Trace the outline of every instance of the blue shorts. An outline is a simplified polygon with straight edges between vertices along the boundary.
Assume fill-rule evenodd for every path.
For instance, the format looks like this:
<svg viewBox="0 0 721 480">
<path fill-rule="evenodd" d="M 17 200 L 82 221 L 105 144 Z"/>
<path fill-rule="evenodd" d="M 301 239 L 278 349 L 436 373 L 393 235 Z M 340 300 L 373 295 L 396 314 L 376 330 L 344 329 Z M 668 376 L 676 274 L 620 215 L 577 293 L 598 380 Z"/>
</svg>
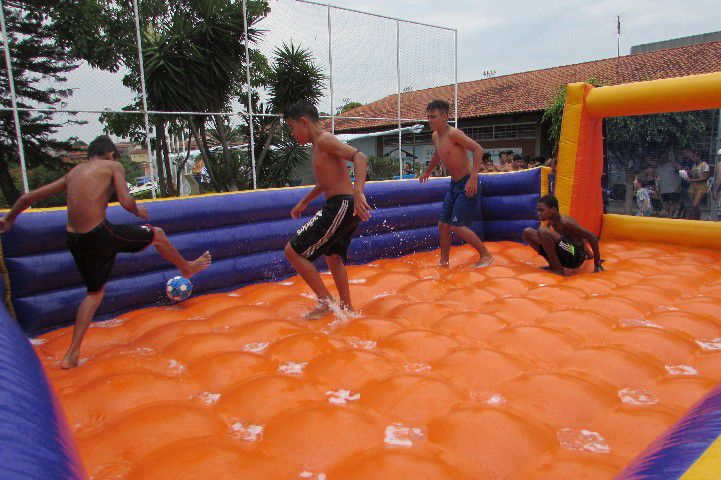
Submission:
<svg viewBox="0 0 721 480">
<path fill-rule="evenodd" d="M 465 187 L 470 175 L 467 175 L 458 181 L 451 181 L 450 190 L 445 196 L 441 210 L 439 221 L 454 226 L 463 226 L 470 227 L 474 220 L 477 208 L 477 204 L 480 191 L 480 182 L 476 193 L 473 197 L 468 197 L 465 192 Z"/>
</svg>

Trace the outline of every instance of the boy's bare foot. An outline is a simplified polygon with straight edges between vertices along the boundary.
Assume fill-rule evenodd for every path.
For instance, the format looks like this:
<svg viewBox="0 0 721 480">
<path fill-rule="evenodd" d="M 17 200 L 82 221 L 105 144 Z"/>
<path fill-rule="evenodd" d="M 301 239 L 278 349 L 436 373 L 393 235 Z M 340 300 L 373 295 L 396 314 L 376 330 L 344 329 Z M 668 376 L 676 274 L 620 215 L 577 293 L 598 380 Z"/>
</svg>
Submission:
<svg viewBox="0 0 721 480">
<path fill-rule="evenodd" d="M 78 365 L 78 358 L 79 354 L 67 354 L 63 359 L 58 365 L 60 368 L 65 370 L 73 368 Z"/>
<path fill-rule="evenodd" d="M 490 255 L 480 257 L 478 261 L 474 266 L 474 268 L 479 268 L 489 266 L 494 262 L 494 258 L 493 256 L 489 254 Z"/>
<path fill-rule="evenodd" d="M 304 314 L 303 317 L 304 320 L 315 320 L 321 318 L 326 315 L 332 311 L 328 300 L 319 300 L 316 306 L 312 309 Z"/>
<path fill-rule="evenodd" d="M 566 276 L 566 271 L 563 267 L 559 270 L 554 269 L 550 266 L 542 266 L 537 268 L 552 273 L 563 276 Z"/>
<path fill-rule="evenodd" d="M 211 254 L 207 251 L 195 260 L 188 262 L 187 268 L 181 270 L 182 277 L 189 278 L 203 270 L 209 267 L 211 263 Z"/>
</svg>

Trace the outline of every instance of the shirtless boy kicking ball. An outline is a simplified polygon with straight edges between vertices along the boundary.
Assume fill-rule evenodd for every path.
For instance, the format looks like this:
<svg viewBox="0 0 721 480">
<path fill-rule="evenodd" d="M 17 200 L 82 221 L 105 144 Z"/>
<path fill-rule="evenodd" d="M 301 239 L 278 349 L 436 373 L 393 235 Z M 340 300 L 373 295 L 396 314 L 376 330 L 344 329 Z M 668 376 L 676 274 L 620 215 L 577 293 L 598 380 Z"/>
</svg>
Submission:
<svg viewBox="0 0 721 480">
<path fill-rule="evenodd" d="M 82 340 L 97 309 L 101 304 L 105 284 L 109 276 L 117 254 L 121 252 L 137 253 L 152 244 L 163 257 L 175 265 L 184 277 L 188 278 L 208 267 L 211 261 L 210 255 L 207 251 L 194 261 L 186 261 L 173 246 L 160 228 L 148 226 L 124 225 L 113 225 L 106 220 L 105 216 L 109 198 L 114 188 L 121 207 L 143 219 L 148 219 L 147 208 L 137 205 L 129 193 L 123 167 L 119 161 L 119 151 L 108 136 L 99 136 L 88 145 L 88 161 L 76 166 L 67 174 L 58 180 L 20 197 L 6 216 L 0 220 L 0 232 L 5 233 L 10 229 L 17 216 L 35 202 L 63 191 L 67 191 L 67 244 L 87 288 L 87 294 L 77 310 L 71 345 L 59 367 L 66 369 L 77 365 Z"/>
<path fill-rule="evenodd" d="M 541 227 L 537 230 L 529 227 L 524 230 L 522 234 L 523 239 L 535 250 L 548 261 L 549 266 L 543 268 L 554 273 L 565 275 L 565 269 L 578 269 L 591 256 L 587 253 L 586 242 L 591 245 L 594 261 L 594 271 L 598 272 L 603 270 L 598 241 L 595 235 L 578 224 L 576 220 L 569 216 L 559 214 L 558 200 L 553 195 L 547 195 L 540 198 L 537 204 L 537 212 L 539 220 L 548 222 L 548 227 Z"/>
<path fill-rule="evenodd" d="M 292 130 L 292 135 L 300 145 L 312 143 L 312 165 L 317 184 L 291 211 L 291 218 L 298 219 L 309 203 L 322 193 L 326 199 L 326 205 L 309 221 L 303 226 L 285 247 L 285 255 L 296 270 L 317 296 L 318 304 L 305 315 L 305 319 L 317 319 L 330 312 L 333 299 L 312 262 L 323 255 L 332 275 L 340 297 L 340 308 L 352 310 L 347 273 L 344 265 L 353 232 L 361 221 L 370 219 L 370 209 L 363 192 L 367 169 L 367 158 L 362 152 L 340 141 L 330 133 L 322 130 L 317 109 L 309 102 L 302 101 L 289 106 L 284 113 L 284 119 Z M 345 161 L 354 161 L 355 183 L 352 182 Z"/>
<path fill-rule="evenodd" d="M 440 240 L 440 266 L 448 268 L 452 232 L 478 251 L 480 257 L 475 266 L 482 267 L 492 264 L 493 257 L 478 236 L 469 228 L 474 220 L 478 198 L 478 172 L 481 166 L 483 151 L 482 147 L 458 129 L 450 126 L 448 122 L 449 104 L 442 100 L 434 100 L 428 104 L 427 111 L 429 126 L 433 132 L 432 136 L 435 146 L 435 153 L 426 171 L 418 180 L 424 184 L 441 160 L 450 172 L 451 179 L 450 190 L 445 196 L 438 225 Z M 473 166 L 471 167 L 466 151 L 473 152 Z"/>
</svg>

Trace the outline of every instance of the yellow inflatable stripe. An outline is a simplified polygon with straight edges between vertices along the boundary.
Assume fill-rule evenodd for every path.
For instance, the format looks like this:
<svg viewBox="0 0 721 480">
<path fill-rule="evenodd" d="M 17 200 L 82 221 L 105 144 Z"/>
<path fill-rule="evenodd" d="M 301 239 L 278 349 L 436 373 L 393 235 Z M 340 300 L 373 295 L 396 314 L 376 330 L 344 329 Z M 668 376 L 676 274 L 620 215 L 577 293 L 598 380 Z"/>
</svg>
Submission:
<svg viewBox="0 0 721 480">
<path fill-rule="evenodd" d="M 549 194 L 550 183 L 549 178 L 551 171 L 550 167 L 541 167 L 541 188 L 540 186 L 541 197 Z"/>
<path fill-rule="evenodd" d="M 718 480 L 721 476 L 721 436 L 716 439 L 698 459 L 691 466 L 679 480 Z"/>
<path fill-rule="evenodd" d="M 555 194 L 559 201 L 560 213 L 565 214 L 569 213 L 574 180 L 576 160 L 579 146 L 579 138 L 584 99 L 584 83 L 574 83 L 567 86 L 565 103 L 556 173 L 556 183 Z"/>
<path fill-rule="evenodd" d="M 666 243 L 704 248 L 721 249 L 721 222 L 704 221 L 632 216 L 627 215 L 605 214 L 603 218 L 601 239 L 606 240 L 629 240 Z"/>
<path fill-rule="evenodd" d="M 637 115 L 681 111 L 714 109 L 721 109 L 721 72 L 624 84 L 593 89 L 588 95 L 586 101 L 587 112 L 595 118 L 606 117 Z"/>
</svg>

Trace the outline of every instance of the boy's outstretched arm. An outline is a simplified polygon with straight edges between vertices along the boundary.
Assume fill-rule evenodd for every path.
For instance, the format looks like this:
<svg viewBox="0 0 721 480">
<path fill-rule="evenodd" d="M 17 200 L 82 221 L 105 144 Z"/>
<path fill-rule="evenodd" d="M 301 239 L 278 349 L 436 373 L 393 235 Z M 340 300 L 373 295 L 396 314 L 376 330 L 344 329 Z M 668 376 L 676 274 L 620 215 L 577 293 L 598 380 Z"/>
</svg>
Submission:
<svg viewBox="0 0 721 480">
<path fill-rule="evenodd" d="M 332 135 L 329 135 L 322 138 L 319 144 L 320 149 L 326 152 L 330 155 L 345 161 L 352 161 L 355 167 L 354 184 L 354 214 L 365 221 L 369 219 L 371 208 L 368 204 L 364 194 L 364 188 L 367 172 L 367 156 L 357 149 L 347 144 L 345 144 Z"/>
<path fill-rule="evenodd" d="M 419 177 L 419 183 L 425 183 L 429 179 L 430 175 L 440 163 L 440 157 L 437 152 L 435 152 L 430 162 L 428 167 L 424 173 Z"/>
<path fill-rule="evenodd" d="M 18 199 L 7 214 L 2 218 L 0 218 L 0 233 L 5 233 L 9 231 L 18 215 L 29 207 L 35 202 L 52 196 L 65 190 L 67 185 L 67 176 L 64 176 L 59 179 L 49 184 L 24 194 Z"/>
<path fill-rule="evenodd" d="M 114 165 L 113 172 L 113 178 L 114 186 L 119 203 L 124 209 L 142 219 L 148 219 L 148 213 L 146 207 L 138 206 L 135 200 L 130 194 L 126 181 L 124 167 L 118 162 Z"/>
</svg>

